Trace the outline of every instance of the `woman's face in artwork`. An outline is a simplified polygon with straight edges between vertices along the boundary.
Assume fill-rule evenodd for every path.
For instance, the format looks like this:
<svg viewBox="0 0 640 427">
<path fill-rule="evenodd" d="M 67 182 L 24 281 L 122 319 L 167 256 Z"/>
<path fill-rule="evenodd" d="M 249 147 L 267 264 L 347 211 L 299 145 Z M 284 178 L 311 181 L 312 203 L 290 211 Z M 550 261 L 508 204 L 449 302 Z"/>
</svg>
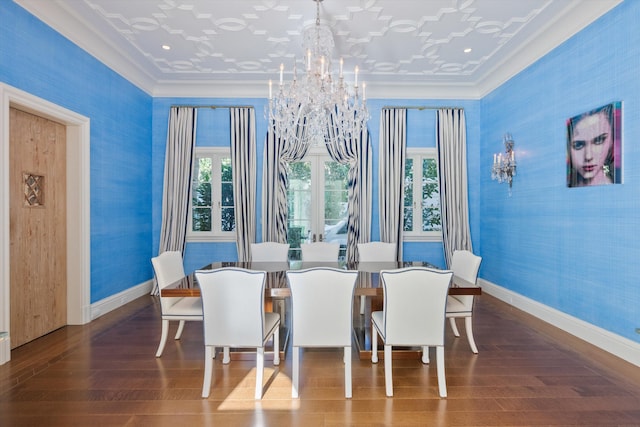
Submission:
<svg viewBox="0 0 640 427">
<path fill-rule="evenodd" d="M 612 149 L 613 143 L 611 128 L 606 112 L 600 112 L 585 117 L 581 119 L 574 125 L 572 139 L 570 143 L 570 154 L 573 167 L 583 179 L 587 185 L 594 185 L 598 184 L 611 183 L 611 180 L 605 172 L 605 166 L 608 156 Z"/>
</svg>

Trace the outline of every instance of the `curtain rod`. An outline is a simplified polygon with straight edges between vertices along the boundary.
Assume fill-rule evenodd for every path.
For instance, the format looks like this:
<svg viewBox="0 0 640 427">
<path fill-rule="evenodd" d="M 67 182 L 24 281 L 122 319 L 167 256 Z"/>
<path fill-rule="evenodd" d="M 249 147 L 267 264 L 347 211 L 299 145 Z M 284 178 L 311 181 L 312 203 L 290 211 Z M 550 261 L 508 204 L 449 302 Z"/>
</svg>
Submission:
<svg viewBox="0 0 640 427">
<path fill-rule="evenodd" d="M 438 106 L 440 107 L 434 106 L 385 106 L 381 108 L 383 109 L 381 110 L 395 109 L 407 109 L 428 110 L 451 109 L 457 109 L 464 110 L 464 108 L 462 107 L 448 106 Z"/>
<path fill-rule="evenodd" d="M 254 106 L 248 105 L 172 105 L 171 108 L 175 107 L 194 108 L 199 108 L 218 109 L 227 108 L 225 109 L 236 108 L 254 108 Z"/>
</svg>

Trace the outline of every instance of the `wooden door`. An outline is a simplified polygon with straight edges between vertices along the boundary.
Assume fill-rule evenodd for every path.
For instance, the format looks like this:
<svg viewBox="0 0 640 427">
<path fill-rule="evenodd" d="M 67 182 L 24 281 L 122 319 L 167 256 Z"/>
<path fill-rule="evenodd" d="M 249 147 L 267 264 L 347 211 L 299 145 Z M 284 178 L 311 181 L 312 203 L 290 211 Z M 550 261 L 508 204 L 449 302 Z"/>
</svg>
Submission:
<svg viewBox="0 0 640 427">
<path fill-rule="evenodd" d="M 10 112 L 10 280 L 11 344 L 14 348 L 66 325 L 67 309 L 66 204 L 66 127 L 61 124 L 11 107 Z"/>
</svg>

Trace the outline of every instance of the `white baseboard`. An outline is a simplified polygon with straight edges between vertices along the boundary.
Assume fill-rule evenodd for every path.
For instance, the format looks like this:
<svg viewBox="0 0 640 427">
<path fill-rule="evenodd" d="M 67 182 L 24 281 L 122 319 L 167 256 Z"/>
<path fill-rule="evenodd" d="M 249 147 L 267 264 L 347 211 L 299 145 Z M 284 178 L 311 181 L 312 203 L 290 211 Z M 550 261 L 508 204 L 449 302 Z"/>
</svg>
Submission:
<svg viewBox="0 0 640 427">
<path fill-rule="evenodd" d="M 118 293 L 92 304 L 89 309 L 90 311 L 90 319 L 93 320 L 132 301 L 144 295 L 149 295 L 153 285 L 153 280 L 150 280 Z M 9 339 L 0 340 L 0 366 L 10 360 L 10 343 Z"/>
<path fill-rule="evenodd" d="M 99 301 L 91 304 L 91 321 L 132 301 L 144 295 L 149 295 L 153 285 L 153 280 L 149 280 L 133 287 Z"/>
<path fill-rule="evenodd" d="M 2 365 L 10 360 L 10 344 L 9 339 L 0 339 L 0 365 Z"/>
<path fill-rule="evenodd" d="M 640 344 L 631 340 L 574 317 L 485 280 L 480 278 L 478 281 L 484 292 L 497 298 L 560 329 L 620 358 L 640 367 Z"/>
</svg>

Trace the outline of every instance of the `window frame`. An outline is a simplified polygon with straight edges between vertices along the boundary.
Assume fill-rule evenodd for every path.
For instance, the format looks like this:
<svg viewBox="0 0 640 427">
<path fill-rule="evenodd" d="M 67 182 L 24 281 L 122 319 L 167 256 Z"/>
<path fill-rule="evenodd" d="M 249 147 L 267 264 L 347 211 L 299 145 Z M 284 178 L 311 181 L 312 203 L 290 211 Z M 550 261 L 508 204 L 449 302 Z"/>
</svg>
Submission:
<svg viewBox="0 0 640 427">
<path fill-rule="evenodd" d="M 419 200 L 420 204 L 416 207 L 414 203 L 413 214 L 414 219 L 417 217 L 422 218 L 422 179 L 415 180 L 416 176 L 422 177 L 422 167 L 424 159 L 433 159 L 437 165 L 438 159 L 437 149 L 434 147 L 406 147 L 405 160 L 412 159 L 414 166 L 413 197 L 414 202 Z M 418 231 L 404 231 L 404 213 L 403 216 L 403 241 L 408 242 L 414 241 L 417 242 L 443 242 L 442 230 L 436 231 L 422 231 L 422 222 L 419 222 L 420 226 Z M 439 183 L 440 178 L 438 169 L 438 174 L 437 178 Z M 439 204 L 440 214 L 442 215 L 440 202 Z M 404 193 L 403 195 L 403 210 L 404 208 Z M 419 165 L 418 169 L 415 165 Z"/>
<path fill-rule="evenodd" d="M 186 242 L 236 242 L 237 238 L 235 228 L 235 226 L 233 231 L 221 231 L 221 208 L 215 209 L 216 204 L 220 205 L 222 200 L 221 183 L 221 160 L 226 158 L 231 159 L 231 151 L 229 147 L 195 147 L 193 160 L 194 164 L 191 170 L 195 171 L 195 164 L 199 158 L 208 157 L 212 159 L 212 170 L 211 174 L 212 178 L 211 186 L 212 220 L 212 231 L 193 231 L 193 203 L 193 184 L 194 176 L 191 177 L 191 193 L 189 196 L 188 220 L 186 238 Z M 234 221 L 235 219 L 235 205 L 234 207 Z"/>
</svg>

